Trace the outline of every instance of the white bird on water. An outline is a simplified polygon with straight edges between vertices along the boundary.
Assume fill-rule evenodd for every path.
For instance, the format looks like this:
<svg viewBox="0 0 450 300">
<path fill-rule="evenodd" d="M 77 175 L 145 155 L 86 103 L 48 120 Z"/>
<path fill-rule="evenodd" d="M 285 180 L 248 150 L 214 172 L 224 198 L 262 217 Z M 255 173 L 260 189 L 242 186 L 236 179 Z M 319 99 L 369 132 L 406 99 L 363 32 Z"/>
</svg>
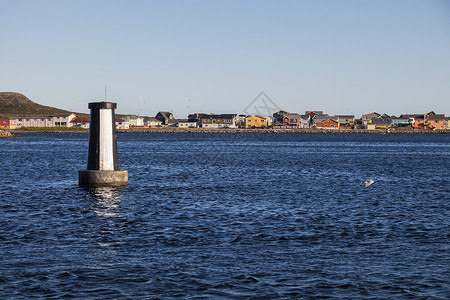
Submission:
<svg viewBox="0 0 450 300">
<path fill-rule="evenodd" d="M 364 181 L 366 189 L 367 188 L 372 184 L 375 182 L 372 180 L 366 180 L 367 181 Z"/>
</svg>

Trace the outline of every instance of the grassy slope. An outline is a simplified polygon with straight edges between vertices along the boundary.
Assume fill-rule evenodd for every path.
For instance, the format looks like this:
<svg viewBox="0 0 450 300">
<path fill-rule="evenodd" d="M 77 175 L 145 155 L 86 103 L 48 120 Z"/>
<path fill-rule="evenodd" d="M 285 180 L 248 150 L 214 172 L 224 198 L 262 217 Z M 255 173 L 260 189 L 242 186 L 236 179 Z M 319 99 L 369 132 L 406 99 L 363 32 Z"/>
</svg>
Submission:
<svg viewBox="0 0 450 300">
<path fill-rule="evenodd" d="M 70 113 L 69 111 L 42 105 L 35 103 L 22 94 L 10 92 L 0 92 L 0 115 L 9 116 L 47 116 L 65 114 Z"/>
</svg>

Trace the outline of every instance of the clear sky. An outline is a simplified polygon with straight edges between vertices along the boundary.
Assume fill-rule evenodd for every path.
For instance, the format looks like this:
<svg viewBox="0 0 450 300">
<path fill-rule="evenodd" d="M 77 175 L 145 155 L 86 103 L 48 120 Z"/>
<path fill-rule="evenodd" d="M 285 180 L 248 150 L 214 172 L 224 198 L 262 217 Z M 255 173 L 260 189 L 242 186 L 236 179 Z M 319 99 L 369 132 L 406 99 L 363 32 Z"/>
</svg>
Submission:
<svg viewBox="0 0 450 300">
<path fill-rule="evenodd" d="M 389 114 L 435 112 L 450 115 L 450 1 L 432 0 L 309 0 L 160 0 L 156 1 L 46 0 L 0 0 L 0 91 L 21 92 L 37 103 L 80 112 L 88 112 L 87 103 L 102 100 L 107 85 L 107 100 L 119 103 L 117 112 L 154 116 L 158 110 L 171 111 L 180 119 L 193 112 L 240 113 L 262 90 L 283 110 L 302 113 L 306 110 L 322 110 L 330 114 L 360 114 L 375 111 Z"/>
</svg>

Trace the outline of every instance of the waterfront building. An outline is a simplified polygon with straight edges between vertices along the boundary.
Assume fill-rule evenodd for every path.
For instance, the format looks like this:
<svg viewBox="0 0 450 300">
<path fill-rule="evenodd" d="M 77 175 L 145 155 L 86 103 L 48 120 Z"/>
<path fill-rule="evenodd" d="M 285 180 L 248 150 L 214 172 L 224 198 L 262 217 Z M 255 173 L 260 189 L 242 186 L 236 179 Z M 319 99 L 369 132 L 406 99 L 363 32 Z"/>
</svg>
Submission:
<svg viewBox="0 0 450 300">
<path fill-rule="evenodd" d="M 0 128 L 5 129 L 15 129 L 16 127 L 16 120 L 10 117 L 4 116 L 0 116 Z"/>
<path fill-rule="evenodd" d="M 269 117 L 267 117 L 256 115 L 252 115 L 254 116 L 248 116 L 245 120 L 245 128 L 267 128 L 269 125 L 270 127 Z"/>
<path fill-rule="evenodd" d="M 237 124 L 238 116 L 237 114 L 220 114 L 216 115 L 214 114 L 210 114 L 206 115 L 202 114 L 199 118 L 198 122 L 199 122 L 201 128 L 237 128 Z"/>
<path fill-rule="evenodd" d="M 144 127 L 144 118 L 139 116 L 133 115 L 125 115 L 127 116 L 123 116 L 122 119 L 130 123 L 130 127 Z"/>
<path fill-rule="evenodd" d="M 339 128 L 340 129 L 353 129 L 355 124 L 355 116 L 353 115 L 336 115 Z"/>
<path fill-rule="evenodd" d="M 74 124 L 70 122 L 77 116 L 72 113 L 63 114 L 52 116 L 36 116 L 32 117 L 26 116 L 18 116 L 12 117 L 15 121 L 17 127 L 70 127 Z"/>
<path fill-rule="evenodd" d="M 369 123 L 373 123 L 373 120 L 381 117 L 381 114 L 380 114 L 376 112 L 371 112 L 373 113 L 363 114 L 362 117 L 362 122 L 365 126 L 366 125 Z"/>
<path fill-rule="evenodd" d="M 409 120 L 409 118 L 405 117 L 392 117 L 391 120 L 391 126 L 394 127 L 407 127 L 411 126 L 411 124 Z"/>
<path fill-rule="evenodd" d="M 144 127 L 160 127 L 162 124 L 163 123 L 159 120 L 155 118 L 144 118 L 143 123 L 144 123 Z"/>
<path fill-rule="evenodd" d="M 169 112 L 159 111 L 155 117 L 155 118 L 161 121 L 162 125 L 168 125 L 168 120 L 173 119 L 174 119 L 173 113 Z"/>
<path fill-rule="evenodd" d="M 89 128 L 90 117 L 86 116 L 88 117 L 76 117 L 73 119 L 71 121 L 73 127 Z"/>
<path fill-rule="evenodd" d="M 116 129 L 129 129 L 130 127 L 130 123 L 127 119 L 115 116 L 115 123 Z"/>
<path fill-rule="evenodd" d="M 171 119 L 169 120 L 168 121 L 168 127 L 172 127 L 189 128 L 196 128 L 198 127 L 198 123 L 194 121 L 190 121 L 189 119 Z"/>
<path fill-rule="evenodd" d="M 324 114 L 323 111 L 305 111 L 305 115 L 307 115 L 312 119 L 316 117 L 317 116 L 327 115 L 328 114 Z"/>
<path fill-rule="evenodd" d="M 435 114 L 433 111 L 421 116 L 417 116 L 414 121 L 414 129 L 446 129 L 445 115 L 443 114 Z"/>
<path fill-rule="evenodd" d="M 283 120 L 283 125 L 289 127 L 299 128 L 300 126 L 300 115 L 297 113 L 288 113 L 284 115 Z"/>
<path fill-rule="evenodd" d="M 329 116 L 328 118 L 324 119 L 320 118 L 318 123 L 317 121 L 315 124 L 315 128 L 322 129 L 339 129 L 339 124 L 336 117 L 333 117 Z"/>
</svg>

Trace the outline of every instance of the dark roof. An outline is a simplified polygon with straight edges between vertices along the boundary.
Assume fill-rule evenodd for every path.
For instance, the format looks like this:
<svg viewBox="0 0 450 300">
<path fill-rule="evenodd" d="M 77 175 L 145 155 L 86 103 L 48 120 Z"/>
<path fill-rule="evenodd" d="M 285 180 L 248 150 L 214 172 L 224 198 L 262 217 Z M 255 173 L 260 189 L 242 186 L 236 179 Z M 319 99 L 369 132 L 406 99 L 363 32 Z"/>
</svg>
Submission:
<svg viewBox="0 0 450 300">
<path fill-rule="evenodd" d="M 160 115 L 164 118 L 166 119 L 170 119 L 170 116 L 174 117 L 172 116 L 174 115 L 170 112 L 167 112 L 161 111 L 159 112 L 158 112 L 156 116 Z"/>
<path fill-rule="evenodd" d="M 301 116 L 297 113 L 289 113 L 284 115 L 285 118 L 294 119 L 294 118 L 297 119 Z"/>
<path fill-rule="evenodd" d="M 201 117 L 201 119 L 232 119 L 237 117 L 237 114 L 219 114 L 217 115 L 206 115 Z"/>
<path fill-rule="evenodd" d="M 336 117 L 341 118 L 355 118 L 355 115 L 336 115 Z"/>
<path fill-rule="evenodd" d="M 391 124 L 391 121 L 385 118 L 376 118 L 375 120 L 374 118 L 372 123 L 378 125 L 387 125 Z"/>
<path fill-rule="evenodd" d="M 187 119 L 169 119 L 168 122 L 170 124 L 174 124 L 182 122 L 189 122 L 189 120 Z"/>
<path fill-rule="evenodd" d="M 445 119 L 445 115 L 443 114 L 431 114 L 433 115 L 428 115 L 428 119 L 431 120 L 443 120 Z"/>
</svg>

